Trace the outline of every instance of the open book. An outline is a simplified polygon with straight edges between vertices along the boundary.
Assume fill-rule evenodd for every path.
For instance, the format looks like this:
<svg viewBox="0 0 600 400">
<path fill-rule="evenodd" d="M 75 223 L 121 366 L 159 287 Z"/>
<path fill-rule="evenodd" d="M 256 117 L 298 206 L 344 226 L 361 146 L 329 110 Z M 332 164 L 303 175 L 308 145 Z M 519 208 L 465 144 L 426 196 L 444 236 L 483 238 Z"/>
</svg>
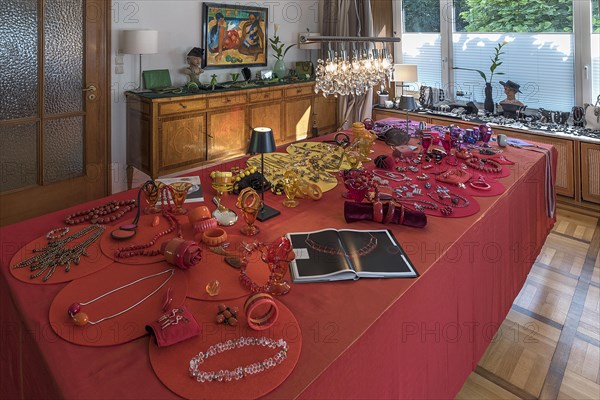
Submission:
<svg viewBox="0 0 600 400">
<path fill-rule="evenodd" d="M 292 233 L 286 235 L 291 242 L 296 258 L 290 265 L 291 274 L 294 282 L 315 282 L 345 280 L 355 280 L 361 278 L 399 278 L 416 277 L 418 274 L 411 262 L 391 232 L 387 230 L 374 230 L 326 229 L 321 231 Z"/>
</svg>

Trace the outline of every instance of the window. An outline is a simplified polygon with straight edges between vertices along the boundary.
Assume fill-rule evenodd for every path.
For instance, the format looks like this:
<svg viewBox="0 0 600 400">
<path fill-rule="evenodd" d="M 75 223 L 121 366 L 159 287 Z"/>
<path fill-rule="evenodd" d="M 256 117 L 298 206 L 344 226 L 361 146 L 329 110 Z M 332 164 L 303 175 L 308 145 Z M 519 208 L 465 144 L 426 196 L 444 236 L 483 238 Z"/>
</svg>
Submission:
<svg viewBox="0 0 600 400">
<path fill-rule="evenodd" d="M 418 77 L 420 83 L 427 86 L 442 87 L 441 54 L 440 13 L 440 5 L 439 0 L 403 0 L 403 29 L 402 42 L 403 64 L 418 64 Z M 416 87 L 410 89 L 419 90 Z"/>
<path fill-rule="evenodd" d="M 575 71 L 583 70 L 583 65 L 591 65 L 591 92 L 595 98 L 600 92 L 600 18 L 598 14 L 598 2 L 594 0 L 431 0 L 424 1 L 403 0 L 402 51 L 405 63 L 416 63 L 419 67 L 419 79 L 425 83 L 441 87 L 450 86 L 450 93 L 461 91 L 475 101 L 483 102 L 485 82 L 477 72 L 451 69 L 455 67 L 476 69 L 485 72 L 489 81 L 489 69 L 496 44 L 505 41 L 510 42 L 503 48 L 502 63 L 496 71 L 504 74 L 493 76 L 494 101 L 498 102 L 505 97 L 499 81 L 511 80 L 522 85 L 519 99 L 532 108 L 544 108 L 552 110 L 569 111 L 574 104 L 589 100 L 590 88 L 577 87 Z M 590 34 L 590 29 L 594 30 L 589 48 L 585 48 L 577 37 Z M 584 7 L 588 7 L 583 15 L 592 16 L 592 26 L 581 17 L 574 18 Z M 441 10 L 450 10 L 442 12 L 442 20 L 431 15 Z M 584 85 L 589 85 L 590 81 L 583 78 Z M 440 69 L 435 69 L 431 64 L 440 65 Z M 582 51 L 582 55 L 576 57 L 576 52 Z M 442 78 L 442 82 L 437 83 L 436 79 Z"/>
</svg>

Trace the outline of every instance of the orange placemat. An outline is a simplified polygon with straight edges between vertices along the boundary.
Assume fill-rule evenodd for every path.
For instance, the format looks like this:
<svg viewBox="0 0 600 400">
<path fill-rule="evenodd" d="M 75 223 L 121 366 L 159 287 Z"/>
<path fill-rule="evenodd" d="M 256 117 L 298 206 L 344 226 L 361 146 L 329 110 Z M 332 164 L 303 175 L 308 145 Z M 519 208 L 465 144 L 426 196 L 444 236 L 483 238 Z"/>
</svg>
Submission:
<svg viewBox="0 0 600 400">
<path fill-rule="evenodd" d="M 292 312 L 278 300 L 279 318 L 271 329 L 261 332 L 254 331 L 248 328 L 243 311 L 244 298 L 226 303 L 227 305 L 240 307 L 239 320 L 240 324 L 236 327 L 214 324 L 217 310 L 216 305 L 212 303 L 189 301 L 187 305 L 197 321 L 203 328 L 202 335 L 166 348 L 158 348 L 152 339 L 149 343 L 149 352 L 151 365 L 160 381 L 174 393 L 185 398 L 236 399 L 251 399 L 260 397 L 274 390 L 291 374 L 300 356 L 302 344 L 301 330 Z M 205 351 L 212 345 L 241 337 L 261 337 L 263 336 L 277 340 L 281 338 L 287 341 L 289 349 L 286 358 L 281 364 L 266 371 L 243 378 L 237 381 L 225 382 L 211 382 L 199 383 L 189 375 L 189 361 L 201 351 Z M 242 348 L 226 351 L 211 357 L 202 365 L 201 370 L 208 371 L 231 370 L 237 367 L 263 361 L 275 355 L 279 350 L 261 346 L 246 346 Z"/>
<path fill-rule="evenodd" d="M 118 225 L 108 229 L 101 239 L 100 246 L 104 255 L 114 260 L 124 264 L 133 264 L 135 265 L 148 264 L 164 261 L 164 257 L 162 254 L 155 256 L 138 256 L 115 259 L 115 250 L 133 245 L 145 244 L 151 241 L 154 236 L 163 231 L 169 228 L 169 221 L 160 214 L 155 214 L 151 215 L 142 215 L 139 220 L 136 235 L 129 239 L 123 240 L 115 240 L 110 235 L 111 230 L 118 229 Z M 176 217 L 181 225 L 183 237 L 189 239 L 193 238 L 192 228 L 186 215 Z M 176 236 L 176 230 L 159 238 L 154 245 L 148 249 L 160 249 L 161 243 L 170 240 Z M 156 215 L 159 216 L 159 225 L 155 227 L 150 226 Z"/>
<path fill-rule="evenodd" d="M 225 257 L 214 253 L 205 245 L 202 245 L 203 255 L 201 262 L 190 269 L 190 273 L 188 297 L 201 300 L 220 301 L 239 298 L 250 294 L 250 291 L 239 280 L 240 270 L 232 267 L 224 261 Z M 269 277 L 270 273 L 268 265 L 260 260 L 259 252 L 255 252 L 249 263 L 247 270 L 248 275 L 259 285 L 263 285 Z M 226 251 L 241 254 L 239 245 L 244 241 L 251 243 L 256 239 L 240 235 L 230 234 L 228 237 L 229 246 Z M 208 283 L 217 279 L 220 284 L 220 291 L 218 295 L 213 297 L 209 296 L 205 289 Z"/>
<path fill-rule="evenodd" d="M 30 278 L 31 275 L 37 271 L 32 272 L 29 267 L 17 268 L 12 268 L 22 261 L 40 253 L 34 253 L 32 249 L 42 248 L 48 246 L 48 241 L 45 235 L 35 239 L 19 250 L 12 258 L 9 269 L 12 276 L 23 282 L 34 284 L 52 284 L 68 282 L 94 273 L 108 266 L 113 263 L 112 259 L 104 255 L 100 249 L 100 242 L 112 227 L 103 225 L 106 229 L 98 239 L 87 248 L 87 256 L 82 256 L 78 264 L 71 263 L 70 271 L 66 272 L 64 265 L 58 266 L 54 272 L 47 281 L 43 282 L 42 277 L 46 276 L 46 272 L 36 278 Z M 92 232 L 90 232 L 82 237 L 74 240 L 66 245 L 67 248 L 71 248 L 89 238 Z M 86 224 L 84 225 L 71 226 L 67 235 L 71 235 L 91 225 Z"/>
<path fill-rule="evenodd" d="M 183 271 L 163 262 L 142 266 L 134 266 L 115 263 L 98 273 L 72 282 L 60 291 L 52 302 L 49 313 L 50 324 L 57 335 L 70 342 L 86 346 L 106 346 L 124 343 L 146 335 L 145 325 L 162 315 L 162 307 L 168 287 L 172 288 L 172 307 L 183 304 L 187 290 L 187 271 Z M 95 325 L 88 324 L 83 327 L 75 326 L 67 312 L 70 304 L 85 302 L 110 291 L 144 277 L 174 268 L 174 275 L 159 291 L 128 312 Z M 112 315 L 133 305 L 155 290 L 165 281 L 169 274 L 164 274 L 140 282 L 111 294 L 88 305 L 82 306 L 81 311 L 86 313 L 91 321 L 96 321 L 104 317 Z"/>
</svg>

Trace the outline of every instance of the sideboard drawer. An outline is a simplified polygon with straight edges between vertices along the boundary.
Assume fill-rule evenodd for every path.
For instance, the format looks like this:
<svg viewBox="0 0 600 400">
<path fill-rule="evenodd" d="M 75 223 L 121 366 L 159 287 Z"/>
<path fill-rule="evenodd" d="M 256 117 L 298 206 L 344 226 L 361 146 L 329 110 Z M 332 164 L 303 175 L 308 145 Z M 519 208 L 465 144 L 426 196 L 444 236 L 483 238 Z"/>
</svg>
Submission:
<svg viewBox="0 0 600 400">
<path fill-rule="evenodd" d="M 286 97 L 290 97 L 301 96 L 305 95 L 314 94 L 314 91 L 313 86 L 304 86 L 300 87 L 292 88 L 286 90 Z"/>
<path fill-rule="evenodd" d="M 202 99 L 198 99 L 200 100 L 177 101 L 161 104 L 159 106 L 159 115 L 168 115 L 186 112 L 203 110 L 206 109 L 206 100 Z"/>
<path fill-rule="evenodd" d="M 246 97 L 245 93 L 243 94 L 232 94 L 220 96 L 212 97 L 208 99 L 208 107 L 211 108 L 227 107 L 235 105 L 246 104 Z"/>
<path fill-rule="evenodd" d="M 249 94 L 249 101 L 250 103 L 254 103 L 264 101 L 276 100 L 281 99 L 283 95 L 282 90 L 269 90 L 267 91 L 263 91 Z"/>
</svg>

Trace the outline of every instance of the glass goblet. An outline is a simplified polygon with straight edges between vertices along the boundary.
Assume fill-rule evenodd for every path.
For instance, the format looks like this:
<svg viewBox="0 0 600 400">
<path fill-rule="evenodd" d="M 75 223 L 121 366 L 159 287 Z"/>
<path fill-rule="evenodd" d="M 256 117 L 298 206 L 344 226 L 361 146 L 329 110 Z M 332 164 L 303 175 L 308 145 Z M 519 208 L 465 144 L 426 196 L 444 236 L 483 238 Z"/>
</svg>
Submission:
<svg viewBox="0 0 600 400">
<path fill-rule="evenodd" d="M 266 288 L 267 293 L 274 295 L 283 295 L 289 292 L 291 288 L 289 282 L 284 279 L 286 273 L 289 269 L 289 264 L 295 257 L 291 243 L 288 238 L 282 237 L 272 242 L 269 246 L 262 250 L 262 254 L 261 258 L 263 262 L 267 263 L 272 274 L 273 278 L 269 285 Z"/>
<path fill-rule="evenodd" d="M 175 206 L 174 214 L 182 215 L 187 213 L 187 209 L 183 208 L 183 205 L 187 197 L 188 191 L 193 185 L 188 182 L 175 182 L 169 186 L 173 189 L 172 194 L 173 198 L 173 202 Z"/>
<path fill-rule="evenodd" d="M 428 152 L 428 150 L 432 143 L 432 138 L 430 133 L 423 133 L 421 141 L 422 149 L 423 147 L 423 151 L 426 155 Z"/>
<path fill-rule="evenodd" d="M 240 192 L 236 206 L 241 210 L 244 220 L 247 225 L 240 229 L 241 233 L 248 236 L 253 236 L 260 232 L 260 229 L 254 225 L 258 213 L 262 206 L 262 200 L 256 191 L 252 187 L 247 187 Z"/>
<path fill-rule="evenodd" d="M 148 206 L 144 209 L 144 213 L 149 214 L 158 213 L 162 212 L 160 208 L 156 206 L 159 198 L 159 186 L 153 181 L 149 181 L 142 187 L 142 191 L 144 194 Z"/>
</svg>

